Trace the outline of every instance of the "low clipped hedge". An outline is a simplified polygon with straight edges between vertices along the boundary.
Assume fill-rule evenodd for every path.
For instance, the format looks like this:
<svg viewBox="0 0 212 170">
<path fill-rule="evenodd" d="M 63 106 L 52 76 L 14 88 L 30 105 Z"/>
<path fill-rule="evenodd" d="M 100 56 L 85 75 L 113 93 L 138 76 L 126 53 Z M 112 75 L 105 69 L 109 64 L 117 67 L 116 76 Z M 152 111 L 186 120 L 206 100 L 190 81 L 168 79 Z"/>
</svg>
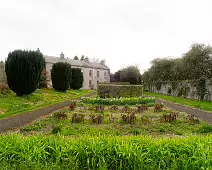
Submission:
<svg viewBox="0 0 212 170">
<path fill-rule="evenodd" d="M 104 98 L 114 97 L 112 98 L 120 97 L 136 97 L 143 96 L 143 86 L 139 85 L 120 85 L 104 84 L 99 84 L 98 87 L 97 92 L 99 96 L 99 97 Z"/>
<path fill-rule="evenodd" d="M 102 84 L 106 84 L 109 85 L 107 84 L 112 85 L 130 85 L 130 82 L 111 82 L 109 83 L 99 83 Z"/>
<path fill-rule="evenodd" d="M 118 99 L 116 98 L 104 98 L 106 99 L 100 98 L 83 98 L 82 102 L 87 104 L 98 105 L 116 105 L 120 106 L 127 105 L 139 105 L 150 106 L 154 106 L 155 104 L 155 98 L 152 97 L 148 98 L 138 97 L 122 98 L 122 97 Z"/>
</svg>

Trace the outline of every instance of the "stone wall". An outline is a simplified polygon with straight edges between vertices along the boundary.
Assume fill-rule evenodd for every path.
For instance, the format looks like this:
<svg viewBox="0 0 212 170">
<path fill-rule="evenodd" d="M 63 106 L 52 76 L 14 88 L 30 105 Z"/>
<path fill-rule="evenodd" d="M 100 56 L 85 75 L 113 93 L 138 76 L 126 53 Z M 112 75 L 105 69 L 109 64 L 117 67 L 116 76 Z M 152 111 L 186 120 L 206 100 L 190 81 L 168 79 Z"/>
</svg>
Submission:
<svg viewBox="0 0 212 170">
<path fill-rule="evenodd" d="M 7 81 L 5 70 L 5 65 L 3 61 L 1 61 L 0 64 L 0 83 L 6 83 Z"/>
<path fill-rule="evenodd" d="M 147 84 L 145 85 L 145 89 L 151 92 L 161 93 L 161 94 L 177 96 L 191 99 L 195 99 L 200 100 L 201 98 L 200 92 L 198 90 L 198 81 L 200 80 L 196 80 L 188 81 L 190 80 L 186 80 L 184 81 L 166 82 L 156 82 L 151 84 Z M 204 99 L 202 100 L 211 101 L 212 101 L 212 79 L 208 79 L 205 81 L 205 85 L 206 89 L 204 92 Z"/>
</svg>

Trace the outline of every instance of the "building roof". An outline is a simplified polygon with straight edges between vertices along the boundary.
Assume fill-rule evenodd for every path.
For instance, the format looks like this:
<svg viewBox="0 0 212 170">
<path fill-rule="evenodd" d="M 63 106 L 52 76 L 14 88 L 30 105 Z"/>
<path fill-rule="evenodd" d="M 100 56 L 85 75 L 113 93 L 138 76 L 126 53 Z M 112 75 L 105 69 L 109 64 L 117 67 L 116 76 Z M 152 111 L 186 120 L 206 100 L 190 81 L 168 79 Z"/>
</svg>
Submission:
<svg viewBox="0 0 212 170">
<path fill-rule="evenodd" d="M 100 63 L 94 62 L 83 61 L 79 60 L 69 59 L 61 59 L 60 57 L 56 57 L 44 55 L 45 60 L 47 63 L 51 63 L 53 64 L 59 62 L 66 62 L 72 65 L 73 66 L 83 67 L 92 68 L 102 69 L 109 70 L 109 66 L 108 68 L 107 66 Z"/>
</svg>

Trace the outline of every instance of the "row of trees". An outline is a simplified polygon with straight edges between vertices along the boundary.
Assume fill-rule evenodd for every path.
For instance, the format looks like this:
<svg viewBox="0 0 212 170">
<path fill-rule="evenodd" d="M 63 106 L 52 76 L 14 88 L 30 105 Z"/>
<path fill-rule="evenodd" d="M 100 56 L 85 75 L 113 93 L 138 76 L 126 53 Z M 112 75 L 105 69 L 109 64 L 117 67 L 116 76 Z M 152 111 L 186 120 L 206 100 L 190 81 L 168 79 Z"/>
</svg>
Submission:
<svg viewBox="0 0 212 170">
<path fill-rule="evenodd" d="M 194 80 L 199 79 L 202 77 L 208 78 L 212 78 L 212 47 L 209 45 L 194 43 L 196 44 L 192 44 L 188 52 L 184 53 L 181 58 L 174 59 L 169 57 L 167 58 L 159 58 L 155 59 L 151 62 L 151 66 L 147 71 L 146 70 L 142 76 L 142 80 L 146 83 L 154 82 L 159 81 L 166 81 L 187 80 Z"/>
<path fill-rule="evenodd" d="M 129 66 L 125 68 L 119 70 L 113 74 L 111 74 L 111 82 L 130 82 L 130 84 L 141 84 L 141 75 L 138 67 L 134 66 Z"/>
<path fill-rule="evenodd" d="M 44 71 L 45 65 L 45 60 L 42 53 L 39 51 L 28 51 L 16 50 L 14 51 L 9 53 L 5 63 L 5 70 L 7 78 L 8 85 L 11 90 L 15 92 L 18 96 L 21 96 L 25 94 L 27 95 L 33 93 L 37 88 L 39 84 L 39 81 L 43 83 L 42 76 L 41 77 L 43 69 Z M 70 64 L 64 63 L 55 63 L 53 66 L 51 74 L 53 86 L 54 89 L 58 91 L 65 91 L 69 88 L 78 89 L 82 87 L 83 79 L 83 75 L 81 71 L 81 69 L 74 68 L 72 69 Z"/>
<path fill-rule="evenodd" d="M 54 89 L 58 91 L 64 92 L 70 88 L 75 89 L 79 89 L 82 87 L 83 81 L 83 74 L 79 68 L 71 68 L 71 65 L 67 63 L 58 62 L 60 63 L 58 63 L 53 64 L 53 65 L 51 73 L 52 84 Z"/>
</svg>

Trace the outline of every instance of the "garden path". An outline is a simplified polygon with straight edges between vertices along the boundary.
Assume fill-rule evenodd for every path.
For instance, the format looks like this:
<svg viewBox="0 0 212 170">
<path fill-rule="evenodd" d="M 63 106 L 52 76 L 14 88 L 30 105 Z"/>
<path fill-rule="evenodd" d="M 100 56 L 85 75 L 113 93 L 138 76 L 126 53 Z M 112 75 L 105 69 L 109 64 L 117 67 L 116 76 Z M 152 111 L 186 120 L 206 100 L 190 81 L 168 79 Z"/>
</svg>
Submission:
<svg viewBox="0 0 212 170">
<path fill-rule="evenodd" d="M 158 99 L 156 99 L 157 103 L 162 103 L 169 108 L 173 109 L 180 112 L 185 112 L 185 113 L 193 115 L 197 117 L 203 121 L 210 123 L 212 123 L 212 112 L 210 112 L 204 111 L 199 109 L 186 106 L 179 104 L 174 103 L 169 101 Z"/>
<path fill-rule="evenodd" d="M 17 129 L 39 118 L 45 116 L 62 108 L 70 105 L 71 103 L 71 101 L 64 101 L 64 102 L 49 106 L 45 108 L 43 108 L 36 110 L 13 116 L 10 117 L 5 119 L 0 120 L 0 133 L 2 133 L 8 131 Z M 94 92 L 84 96 L 82 97 L 88 97 L 92 96 L 96 94 L 96 92 Z M 80 97 L 78 98 L 71 99 L 74 100 L 79 100 L 82 98 Z"/>
</svg>

